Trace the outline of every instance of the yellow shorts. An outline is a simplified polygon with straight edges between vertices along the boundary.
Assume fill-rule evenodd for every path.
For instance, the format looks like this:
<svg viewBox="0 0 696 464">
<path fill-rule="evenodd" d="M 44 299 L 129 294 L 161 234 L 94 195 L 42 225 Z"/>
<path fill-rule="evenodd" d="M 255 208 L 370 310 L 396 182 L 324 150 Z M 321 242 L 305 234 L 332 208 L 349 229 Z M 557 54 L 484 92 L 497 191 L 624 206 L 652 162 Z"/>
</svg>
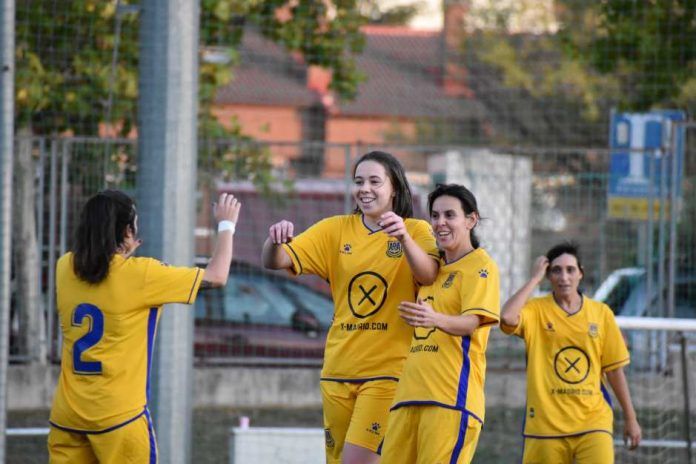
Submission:
<svg viewBox="0 0 696 464">
<path fill-rule="evenodd" d="M 100 433 L 84 433 L 70 432 L 51 425 L 48 437 L 49 464 L 103 464 L 142 463 L 157 464 L 157 450 L 154 430 L 149 415 L 143 414 L 133 421 L 111 431 Z"/>
<path fill-rule="evenodd" d="M 598 431 L 570 437 L 548 438 L 532 438 L 526 437 L 524 441 L 523 464 L 539 464 L 554 463 L 563 464 L 567 463 L 586 464 L 592 464 L 596 463 L 609 464 L 614 463 L 613 436 L 606 432 Z"/>
<path fill-rule="evenodd" d="M 468 463 L 472 462 L 480 434 L 482 424 L 468 413 L 432 405 L 404 406 L 392 411 L 389 418 L 389 430 L 384 443 L 380 464 L 399 464 Z"/>
<path fill-rule="evenodd" d="M 327 463 L 340 463 L 343 447 L 346 442 L 378 452 L 382 442 L 387 425 L 387 421 L 398 381 L 385 379 L 383 380 L 371 380 L 359 383 L 322 380 L 320 385 L 322 394 Z"/>
</svg>

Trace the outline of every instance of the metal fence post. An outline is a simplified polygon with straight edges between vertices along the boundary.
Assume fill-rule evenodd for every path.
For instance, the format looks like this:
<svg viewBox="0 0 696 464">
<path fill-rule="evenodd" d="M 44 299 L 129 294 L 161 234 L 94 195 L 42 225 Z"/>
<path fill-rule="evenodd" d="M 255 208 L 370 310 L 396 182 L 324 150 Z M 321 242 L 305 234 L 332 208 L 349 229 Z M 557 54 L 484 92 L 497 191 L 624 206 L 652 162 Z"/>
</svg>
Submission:
<svg viewBox="0 0 696 464">
<path fill-rule="evenodd" d="M 192 265 L 194 260 L 194 227 L 197 160 L 198 56 L 199 1 L 144 0 L 141 4 L 139 102 L 139 121 L 137 194 L 140 214 L 140 227 L 144 242 L 142 254 L 159 258 L 173 265 Z M 152 411 L 156 421 L 161 461 L 174 464 L 189 462 L 191 447 L 191 414 L 193 366 L 193 311 L 171 304 L 160 319 L 156 353 L 151 372 Z"/>
<path fill-rule="evenodd" d="M 14 143 L 14 61 L 15 46 L 14 39 L 15 5 L 14 0 L 3 0 L 0 10 L 0 462 L 5 462 L 5 443 L 7 400 L 7 385 L 9 346 L 10 284 L 11 252 L 11 219 Z"/>
</svg>

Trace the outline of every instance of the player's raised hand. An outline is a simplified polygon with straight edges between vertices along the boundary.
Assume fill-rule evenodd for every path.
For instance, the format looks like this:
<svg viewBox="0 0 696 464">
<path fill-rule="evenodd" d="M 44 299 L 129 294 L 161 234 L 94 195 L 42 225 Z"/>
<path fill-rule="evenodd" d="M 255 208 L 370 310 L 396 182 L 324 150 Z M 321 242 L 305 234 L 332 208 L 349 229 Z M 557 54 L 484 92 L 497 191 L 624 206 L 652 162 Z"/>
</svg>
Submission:
<svg viewBox="0 0 696 464">
<path fill-rule="evenodd" d="M 294 224 L 291 222 L 286 220 L 282 220 L 274 224 L 269 227 L 269 238 L 272 244 L 278 244 L 287 243 L 292 240 L 294 233 Z"/>
<path fill-rule="evenodd" d="M 549 265 L 549 261 L 547 257 L 542 255 L 542 256 L 537 257 L 533 265 L 532 272 L 532 277 L 537 283 L 537 284 L 541 282 L 544 278 Z"/>
<path fill-rule="evenodd" d="M 409 235 L 402 217 L 393 212 L 389 211 L 381 215 L 379 220 L 379 224 L 382 229 L 382 231 L 391 237 L 394 237 L 401 242 Z"/>
<path fill-rule="evenodd" d="M 218 223 L 224 220 L 226 221 L 230 221 L 236 224 L 240 212 L 241 204 L 232 194 L 226 193 L 222 193 L 219 197 L 218 202 L 213 204 L 213 211 L 215 219 Z"/>
</svg>

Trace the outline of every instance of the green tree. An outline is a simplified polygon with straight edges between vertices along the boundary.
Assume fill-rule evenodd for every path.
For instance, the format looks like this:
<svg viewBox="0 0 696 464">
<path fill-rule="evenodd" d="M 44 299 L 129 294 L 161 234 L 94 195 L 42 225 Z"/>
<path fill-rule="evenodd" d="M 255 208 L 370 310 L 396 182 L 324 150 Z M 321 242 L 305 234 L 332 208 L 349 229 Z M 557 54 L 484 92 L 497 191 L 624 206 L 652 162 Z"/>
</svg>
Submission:
<svg viewBox="0 0 696 464">
<path fill-rule="evenodd" d="M 54 134 L 68 131 L 80 135 L 97 135 L 101 123 L 116 122 L 118 134 L 127 135 L 135 123 L 137 94 L 138 26 L 138 10 L 126 1 L 77 0 L 65 3 L 54 0 L 40 0 L 18 7 L 16 37 L 16 107 L 18 128 L 30 128 L 33 133 Z M 207 118 L 216 89 L 233 79 L 233 66 L 237 59 L 236 49 L 241 41 L 245 24 L 255 23 L 264 35 L 303 57 L 307 63 L 325 67 L 332 72 L 332 88 L 341 98 L 352 98 L 362 77 L 356 68 L 353 56 L 362 50 L 363 38 L 359 30 L 366 20 L 357 7 L 357 0 L 336 0 L 332 2 L 269 0 L 201 0 L 201 47 L 216 46 L 229 55 L 229 60 L 217 63 L 201 60 L 200 72 L 201 112 Z M 216 130 L 205 119 L 201 127 L 205 133 Z"/>
<path fill-rule="evenodd" d="M 541 117 L 530 117 L 529 113 L 537 103 L 551 107 L 565 107 L 574 120 L 562 120 L 552 128 L 561 132 L 560 143 L 575 144 L 583 140 L 587 143 L 605 143 L 606 118 L 612 106 L 629 111 L 641 111 L 655 107 L 680 107 L 692 113 L 696 108 L 696 40 L 696 0 L 658 0 L 647 2 L 627 0 L 592 2 L 573 0 L 558 0 L 552 8 L 546 3 L 551 20 L 541 18 L 527 25 L 527 30 L 513 30 L 525 8 L 539 8 L 536 2 L 515 2 L 512 8 L 502 8 L 493 3 L 471 12 L 470 23 L 474 24 L 461 43 L 471 59 L 490 67 L 490 75 L 501 82 L 503 87 L 520 91 L 527 97 L 527 103 L 519 119 L 530 118 L 536 123 L 519 131 L 531 139 L 543 140 L 553 135 L 543 132 L 550 130 Z M 564 127 L 572 130 L 564 133 Z"/>
<path fill-rule="evenodd" d="M 616 73 L 622 81 L 623 87 L 632 91 L 622 93 L 621 103 L 624 108 L 638 111 L 647 110 L 657 105 L 669 106 L 681 103 L 691 103 L 689 97 L 696 97 L 694 89 L 696 83 L 696 0 L 655 0 L 638 4 L 630 0 L 614 0 L 599 3 L 597 7 L 598 29 L 595 40 L 590 44 L 581 44 L 576 48 L 580 54 L 588 57 L 589 63 L 603 74 Z"/>
<path fill-rule="evenodd" d="M 133 0 L 36 0 L 18 3 L 16 22 L 15 118 L 19 141 L 17 155 L 14 237 L 16 296 L 15 307 L 23 330 L 17 348 L 39 362 L 45 362 L 46 348 L 41 309 L 38 271 L 40 264 L 36 233 L 35 214 L 31 206 L 35 197 L 33 155 L 29 137 L 33 135 L 128 136 L 134 127 L 137 113 L 138 83 L 138 41 L 139 19 L 137 1 Z M 201 36 L 199 130 L 203 138 L 236 137 L 242 143 L 231 157 L 229 150 L 212 151 L 217 156 L 207 161 L 217 167 L 232 166 L 236 173 L 248 176 L 257 184 L 267 188 L 270 182 L 270 160 L 267 152 L 257 147 L 234 125 L 228 130 L 212 115 L 211 109 L 216 90 L 234 79 L 234 66 L 239 60 L 237 51 L 246 25 L 255 24 L 263 35 L 302 56 L 306 63 L 327 68 L 332 72 L 331 87 L 340 98 L 353 98 L 362 77 L 355 67 L 354 56 L 362 50 L 363 38 L 359 29 L 367 21 L 357 7 L 357 0 L 334 0 L 323 2 L 308 0 L 201 0 Z M 122 147 L 115 154 L 109 154 L 104 146 L 80 156 L 92 156 L 101 170 L 104 161 L 121 169 L 132 161 L 132 154 Z M 226 59 L 208 60 L 211 48 Z M 87 169 L 90 163 L 81 158 L 78 169 Z M 103 186 L 105 178 L 95 183 Z"/>
</svg>

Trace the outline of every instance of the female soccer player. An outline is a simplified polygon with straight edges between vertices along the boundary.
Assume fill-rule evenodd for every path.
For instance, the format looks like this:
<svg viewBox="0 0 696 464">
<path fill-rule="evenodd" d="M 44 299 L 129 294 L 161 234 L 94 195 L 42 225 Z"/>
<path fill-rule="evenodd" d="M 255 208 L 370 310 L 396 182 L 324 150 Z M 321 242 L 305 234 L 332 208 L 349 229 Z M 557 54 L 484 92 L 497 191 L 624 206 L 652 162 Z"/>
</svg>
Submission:
<svg viewBox="0 0 696 464">
<path fill-rule="evenodd" d="M 295 238 L 293 223 L 284 220 L 272 225 L 263 250 L 263 264 L 270 269 L 288 269 L 295 274 L 315 274 L 329 281 L 334 302 L 334 319 L 328 334 L 321 380 L 327 461 L 331 463 L 376 463 L 379 458 L 377 452 L 383 438 L 389 409 L 408 349 L 412 329 L 399 319 L 397 306 L 400 301 L 415 299 L 417 283 L 427 284 L 433 281 L 437 273 L 437 251 L 431 229 L 425 221 L 412 219 L 412 195 L 402 167 L 391 154 L 375 151 L 363 155 L 354 166 L 352 194 L 357 206 L 354 214 L 330 217 L 315 224 Z"/>
<path fill-rule="evenodd" d="M 624 412 L 625 420 L 624 438 L 633 450 L 641 440 L 641 430 L 637 421 L 623 369 L 629 362 L 629 354 L 610 308 L 581 294 L 578 288 L 584 272 L 576 246 L 570 243 L 555 245 L 545 256 L 538 257 L 533 268 L 531 279 L 506 302 L 503 308 L 501 329 L 506 333 L 516 335 L 524 339 L 527 353 L 527 398 L 524 437 L 523 463 L 614 463 L 613 435 L 613 415 L 610 397 L 603 383 L 604 375 L 609 382 Z M 546 275 L 552 285 L 552 293 L 546 296 L 527 300 Z"/>
<path fill-rule="evenodd" d="M 206 269 L 170 267 L 154 259 L 130 257 L 141 243 L 137 236 L 137 215 L 134 201 L 121 191 L 105 190 L 90 198 L 82 209 L 72 251 L 58 259 L 56 274 L 57 305 L 63 337 L 61 370 L 50 416 L 51 426 L 48 439 L 50 462 L 54 464 L 157 462 L 155 434 L 148 409 L 149 377 L 154 338 L 161 305 L 168 303 L 193 303 L 200 288 L 226 285 L 233 253 L 233 235 L 241 204 L 231 195 L 222 194 L 214 208 L 219 234 L 215 250 Z"/>
<path fill-rule="evenodd" d="M 484 418 L 484 384 L 486 364 L 485 354 L 490 328 L 499 321 L 499 277 L 497 265 L 481 247 L 473 230 L 479 221 L 479 213 L 474 195 L 462 185 L 438 185 L 428 199 L 431 222 L 440 248 L 444 253 L 444 260 L 434 284 L 420 288 L 417 302 L 403 301 L 399 307 L 403 320 L 415 328 L 410 350 L 389 416 L 389 428 L 383 448 L 382 464 L 403 463 L 425 464 L 440 463 L 469 463 L 473 457 Z"/>
</svg>

